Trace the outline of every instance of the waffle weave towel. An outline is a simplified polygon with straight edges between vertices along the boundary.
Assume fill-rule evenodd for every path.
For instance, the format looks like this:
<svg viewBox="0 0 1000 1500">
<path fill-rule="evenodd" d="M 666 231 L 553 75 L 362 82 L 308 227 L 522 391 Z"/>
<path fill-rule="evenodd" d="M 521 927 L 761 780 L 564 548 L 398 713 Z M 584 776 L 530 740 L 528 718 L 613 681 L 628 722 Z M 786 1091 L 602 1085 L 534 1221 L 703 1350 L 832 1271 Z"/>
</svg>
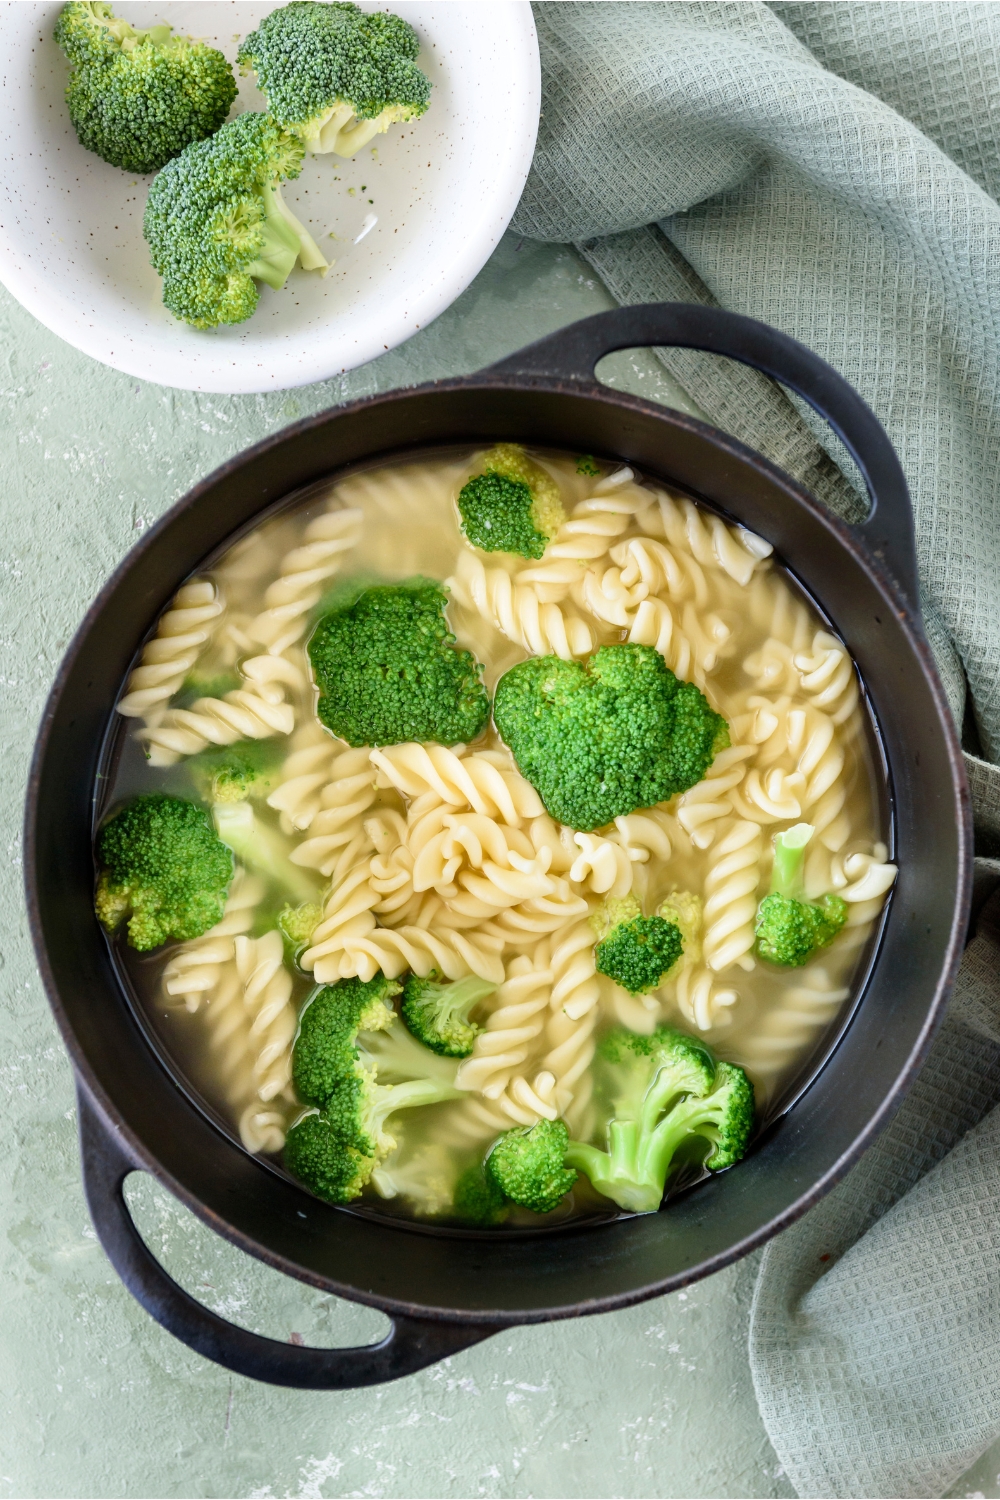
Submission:
<svg viewBox="0 0 1000 1500">
<path fill-rule="evenodd" d="M 882 419 L 903 461 L 913 497 L 926 624 L 957 720 L 969 706 L 982 754 L 969 759 L 981 853 L 1000 849 L 1000 534 L 996 501 L 1000 456 L 1000 4 L 730 2 L 536 5 L 543 69 L 543 111 L 536 158 L 513 226 L 527 238 L 574 242 L 618 301 L 681 300 L 721 304 L 781 328 L 824 356 L 858 388 Z M 989 1113 L 1000 1099 L 1000 901 L 986 903 L 945 1028 L 916 1088 L 890 1128 L 840 1188 L 769 1247 L 761 1263 L 749 1353 L 762 1414 L 787 1472 L 801 1495 L 940 1495 L 1000 1433 L 1000 1112 Z M 768 455 L 849 519 L 862 505 L 822 425 L 762 377 L 709 356 L 663 350 L 658 357 L 707 417 Z M 1000 866 L 987 859 L 978 866 L 981 897 L 1000 879 Z"/>
</svg>

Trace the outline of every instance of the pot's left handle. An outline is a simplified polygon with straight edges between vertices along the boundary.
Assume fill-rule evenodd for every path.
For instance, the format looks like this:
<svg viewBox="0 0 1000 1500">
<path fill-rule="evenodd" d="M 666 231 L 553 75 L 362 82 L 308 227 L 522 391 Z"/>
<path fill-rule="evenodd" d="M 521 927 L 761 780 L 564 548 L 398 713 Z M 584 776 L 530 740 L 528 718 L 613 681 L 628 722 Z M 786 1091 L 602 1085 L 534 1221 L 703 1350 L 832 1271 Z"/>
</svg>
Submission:
<svg viewBox="0 0 1000 1500">
<path fill-rule="evenodd" d="M 169 1276 L 142 1241 L 123 1197 L 124 1180 L 137 1166 L 105 1126 L 81 1087 L 77 1090 L 85 1194 L 98 1238 L 125 1286 L 159 1324 L 195 1352 L 243 1376 L 276 1385 L 315 1390 L 349 1389 L 386 1382 L 414 1373 L 497 1332 L 496 1326 L 452 1323 L 393 1314 L 391 1332 L 378 1344 L 340 1349 L 325 1349 L 287 1344 L 236 1327 L 200 1304 Z"/>
</svg>

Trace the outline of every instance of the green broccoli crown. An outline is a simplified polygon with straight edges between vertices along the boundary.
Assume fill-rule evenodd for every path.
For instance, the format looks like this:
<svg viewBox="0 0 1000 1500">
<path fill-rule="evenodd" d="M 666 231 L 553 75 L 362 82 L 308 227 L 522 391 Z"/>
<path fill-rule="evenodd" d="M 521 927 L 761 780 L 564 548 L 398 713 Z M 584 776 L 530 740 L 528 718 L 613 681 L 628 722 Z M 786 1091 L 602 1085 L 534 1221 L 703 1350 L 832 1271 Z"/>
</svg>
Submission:
<svg viewBox="0 0 1000 1500">
<path fill-rule="evenodd" d="M 631 1212 L 654 1212 L 661 1202 L 669 1170 L 679 1148 L 701 1139 L 712 1147 L 704 1165 L 715 1171 L 731 1165 L 744 1154 L 754 1120 L 753 1089 L 742 1069 L 727 1063 L 717 1063 L 704 1045 L 667 1028 L 660 1028 L 647 1038 L 617 1028 L 604 1039 L 599 1050 L 604 1075 L 601 1082 L 611 1102 L 607 1152 L 581 1142 L 568 1142 L 566 1163 L 586 1173 L 595 1189 Z"/>
<path fill-rule="evenodd" d="M 353 977 L 316 991 L 303 1009 L 293 1050 L 292 1081 L 299 1098 L 306 1104 L 323 1107 L 346 1078 L 356 1075 L 359 1059 L 358 1032 L 385 1030 L 392 1024 L 394 1013 L 389 1002 L 401 989 L 400 985 L 379 973 L 368 982 Z"/>
<path fill-rule="evenodd" d="M 197 787 L 204 797 L 214 802 L 236 802 L 251 799 L 264 799 L 278 782 L 285 749 L 274 739 L 241 741 L 231 746 L 207 749 L 190 758 L 188 767 Z"/>
<path fill-rule="evenodd" d="M 503 1193 L 492 1176 L 487 1174 L 482 1163 L 476 1163 L 461 1174 L 455 1183 L 453 1201 L 453 1216 L 472 1227 L 489 1227 L 501 1221 L 506 1216 L 507 1202 Z"/>
<path fill-rule="evenodd" d="M 540 559 L 565 518 L 558 487 L 549 474 L 529 458 L 522 448 L 512 444 L 501 444 L 486 454 L 483 460 L 483 472 L 472 478 L 461 490 L 458 500 L 463 532 L 472 544 L 487 552 L 503 551 L 534 559 Z"/>
<path fill-rule="evenodd" d="M 469 1013 L 477 1003 L 495 991 L 496 985 L 472 975 L 454 982 L 442 984 L 439 977 L 433 973 L 425 979 L 411 974 L 404 985 L 401 1015 L 411 1033 L 425 1046 L 441 1056 L 460 1058 L 471 1054 L 479 1027 L 469 1020 Z"/>
<path fill-rule="evenodd" d="M 455 1081 L 456 1063 L 446 1063 L 394 1026 L 396 1016 L 388 1002 L 401 986 L 378 975 L 372 981 L 346 980 L 318 992 L 303 1013 L 293 1053 L 293 1083 L 304 1101 L 320 1105 L 317 1113 L 304 1116 L 288 1134 L 284 1160 L 289 1170 L 321 1197 L 343 1204 L 358 1196 L 375 1171 L 396 1149 L 397 1142 L 387 1129 L 388 1118 L 399 1110 L 434 1104 L 458 1097 Z M 386 1085 L 379 1081 L 382 1075 L 402 1080 Z"/>
<path fill-rule="evenodd" d="M 481 678 L 482 669 L 470 652 L 455 646 L 444 615 L 448 597 L 438 583 L 419 577 L 404 583 L 366 588 L 354 601 L 325 614 L 318 623 L 307 647 L 319 693 L 317 712 L 321 722 L 352 746 L 389 745 L 407 741 L 435 741 L 446 746 L 476 739 L 489 715 L 489 699 Z"/>
<path fill-rule="evenodd" d="M 278 914 L 277 925 L 287 945 L 288 956 L 294 963 L 311 941 L 313 933 L 322 919 L 323 911 L 322 906 L 316 902 L 305 902 L 296 907 L 287 904 Z"/>
<path fill-rule="evenodd" d="M 806 963 L 814 952 L 830 944 L 846 923 L 849 908 L 841 897 L 827 893 L 816 904 L 805 901 L 804 876 L 806 850 L 814 831 L 813 825 L 801 823 L 778 833 L 774 840 L 774 859 L 770 892 L 759 904 L 755 927 L 756 939 L 755 950 L 761 958 L 785 967 L 799 967 Z"/>
<path fill-rule="evenodd" d="M 138 175 L 156 171 L 194 142 L 208 138 L 222 125 L 237 94 L 237 85 L 230 65 L 219 50 L 188 38 L 172 36 L 169 24 L 138 30 L 114 15 L 110 5 L 100 0 L 73 0 L 62 9 L 53 35 L 73 67 L 66 93 L 70 118 L 82 145 L 113 165 Z"/>
<path fill-rule="evenodd" d="M 658 988 L 681 955 L 683 948 L 681 931 L 675 924 L 657 916 L 638 916 L 615 926 L 595 948 L 595 961 L 598 972 L 605 974 L 633 995 L 647 993 Z"/>
<path fill-rule="evenodd" d="M 758 909 L 756 923 L 756 953 L 763 959 L 782 966 L 797 967 L 804 965 L 815 952 L 829 945 L 845 925 L 848 914 L 847 904 L 841 897 L 827 893 L 816 903 L 807 903 L 788 897 L 772 893 L 762 900 Z"/>
<path fill-rule="evenodd" d="M 128 913 L 128 943 L 138 951 L 147 951 L 171 939 L 185 941 L 200 936 L 221 919 L 234 866 L 232 853 L 216 835 L 206 812 L 191 802 L 163 794 L 148 794 L 135 798 L 106 823 L 98 835 L 97 848 L 100 870 L 95 900 L 96 915 L 108 931 L 114 931 Z"/>
<path fill-rule="evenodd" d="M 626 643 L 600 647 L 587 662 L 565 661 L 553 656 L 531 658 L 514 666 L 498 681 L 493 709 L 496 725 L 523 775 L 537 789 L 548 812 L 557 820 L 579 830 L 591 830 L 688 789 L 702 778 L 717 752 L 729 743 L 727 726 L 695 685 L 678 680 L 653 647 Z"/>
<path fill-rule="evenodd" d="M 587 477 L 598 477 L 601 471 L 599 466 L 592 455 L 587 454 L 578 457 L 576 465 L 576 472 Z"/>
<path fill-rule="evenodd" d="M 355 4 L 294 0 L 269 14 L 243 42 L 236 61 L 256 72 L 258 86 L 267 98 L 269 112 L 281 125 L 298 130 L 314 149 L 336 149 L 321 141 L 322 127 L 340 110 L 346 119 L 375 120 L 388 114 L 392 120 L 407 120 L 421 115 L 429 105 L 430 83 L 415 63 L 420 44 L 415 30 L 396 15 L 363 13 Z"/>
<path fill-rule="evenodd" d="M 569 1138 L 568 1129 L 562 1121 L 550 1121 L 543 1118 L 530 1127 L 519 1127 L 504 1134 L 493 1147 L 485 1161 L 485 1177 L 508 1199 L 537 1213 L 548 1213 L 555 1209 L 576 1181 L 576 1171 L 567 1167 L 565 1159 Z"/>
<path fill-rule="evenodd" d="M 252 314 L 259 298 L 258 279 L 280 290 L 307 244 L 317 249 L 280 197 L 280 181 L 299 176 L 304 152 L 300 140 L 264 114 L 246 112 L 224 126 L 211 138 L 189 146 L 160 172 L 151 186 L 144 217 L 144 231 L 154 267 L 163 279 L 163 302 L 175 315 L 199 329 L 241 322 Z"/>
</svg>

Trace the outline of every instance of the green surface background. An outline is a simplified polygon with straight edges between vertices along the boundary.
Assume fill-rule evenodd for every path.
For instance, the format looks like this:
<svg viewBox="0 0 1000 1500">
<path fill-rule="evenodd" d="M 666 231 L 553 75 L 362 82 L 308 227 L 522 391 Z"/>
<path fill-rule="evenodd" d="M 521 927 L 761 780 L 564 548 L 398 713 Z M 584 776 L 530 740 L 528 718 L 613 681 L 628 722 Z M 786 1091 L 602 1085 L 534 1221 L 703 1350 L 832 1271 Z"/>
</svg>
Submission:
<svg viewBox="0 0 1000 1500">
<path fill-rule="evenodd" d="M 297 390 L 255 397 L 199 395 L 149 385 L 94 363 L 49 333 L 0 289 L 0 643 L 0 737 L 4 768 L 0 838 L 0 1075 L 6 1127 L 0 1137 L 0 1395 L 0 1493 L 21 1496 L 582 1496 L 778 1496 L 791 1494 L 757 1413 L 744 1347 L 754 1258 L 683 1292 L 608 1316 L 505 1332 L 431 1369 L 376 1390 L 323 1394 L 282 1391 L 236 1377 L 192 1354 L 154 1324 L 123 1289 L 95 1239 L 80 1188 L 72 1075 L 42 991 L 23 916 L 20 824 L 26 772 L 38 718 L 58 661 L 91 598 L 142 531 L 197 480 L 241 449 L 290 422 L 350 398 L 475 369 L 560 326 L 613 304 L 572 250 L 507 237 L 469 290 L 435 323 L 399 349 L 344 377 Z M 376 1313 L 316 1293 L 261 1266 L 218 1239 L 147 1178 L 135 1175 L 128 1196 L 146 1240 L 176 1278 L 216 1312 L 272 1337 L 330 1346 L 378 1338 L 386 1322 Z M 651 355 L 627 351 L 601 367 L 609 382 L 678 406 L 686 403 Z M 955 1493 L 997 1494 L 997 1455 L 990 1453 Z"/>
</svg>

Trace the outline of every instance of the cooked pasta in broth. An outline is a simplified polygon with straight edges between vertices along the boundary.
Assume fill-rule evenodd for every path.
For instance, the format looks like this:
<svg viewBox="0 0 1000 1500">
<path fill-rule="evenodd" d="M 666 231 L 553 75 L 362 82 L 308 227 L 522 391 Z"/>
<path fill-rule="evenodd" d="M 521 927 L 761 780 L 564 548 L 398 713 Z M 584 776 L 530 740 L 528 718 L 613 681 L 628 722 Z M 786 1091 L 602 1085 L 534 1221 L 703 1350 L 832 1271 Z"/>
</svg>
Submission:
<svg viewBox="0 0 1000 1500">
<path fill-rule="evenodd" d="M 660 1195 L 742 1155 L 753 1109 L 744 1110 L 739 1148 L 718 1099 L 750 1078 L 758 1125 L 781 1106 L 861 981 L 870 941 L 895 875 L 871 730 L 852 659 L 762 540 L 624 465 L 508 444 L 393 463 L 314 487 L 245 535 L 177 593 L 142 652 L 117 707 L 124 721 L 98 841 L 98 909 L 145 1018 L 192 1088 L 251 1152 L 268 1154 L 330 1201 L 442 1223 L 544 1227 L 583 1215 L 657 1207 Z M 230 862 L 213 901 L 173 918 L 136 943 L 137 878 L 107 874 L 115 816 L 134 799 L 161 815 L 184 802 L 185 829 Z"/>
</svg>

